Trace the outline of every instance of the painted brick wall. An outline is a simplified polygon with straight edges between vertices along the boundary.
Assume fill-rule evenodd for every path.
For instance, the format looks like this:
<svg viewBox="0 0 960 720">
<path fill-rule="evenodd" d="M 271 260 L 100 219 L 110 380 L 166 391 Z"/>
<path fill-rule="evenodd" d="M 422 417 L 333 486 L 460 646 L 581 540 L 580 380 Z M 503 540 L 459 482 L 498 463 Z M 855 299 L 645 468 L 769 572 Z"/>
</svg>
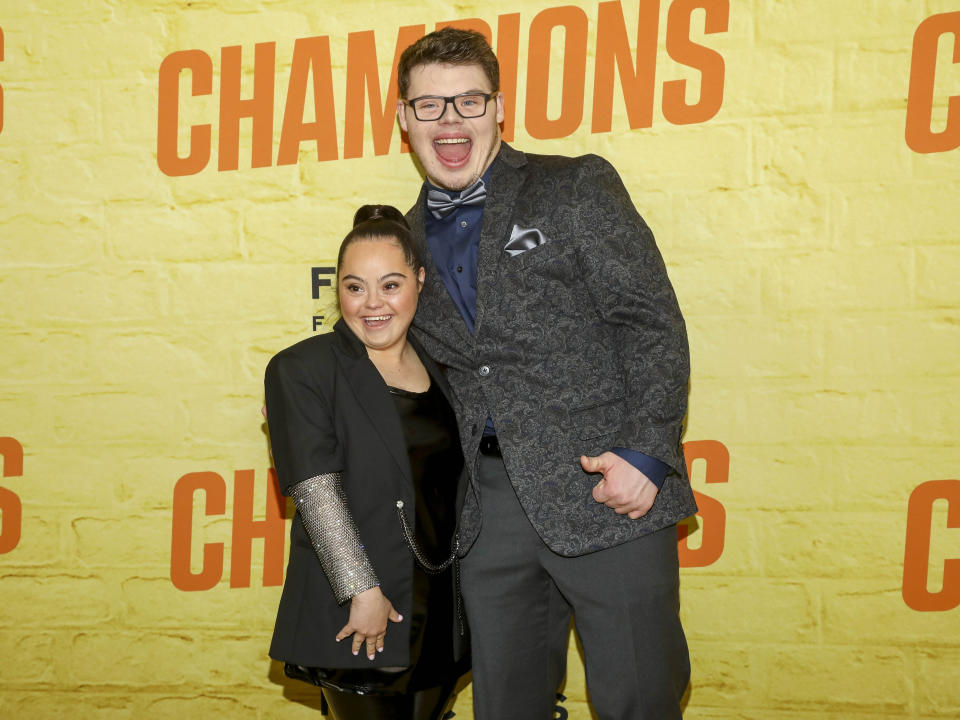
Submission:
<svg viewBox="0 0 960 720">
<path fill-rule="evenodd" d="M 529 28 L 553 2 L 522 0 L 497 8 L 478 3 L 232 1 L 226 2 L 6 2 L 0 14 L 0 338 L 0 434 L 4 476 L 0 480 L 0 716 L 7 718 L 289 718 L 315 716 L 316 695 L 287 681 L 266 654 L 280 587 L 262 580 L 266 541 L 254 539 L 246 563 L 233 533 L 235 471 L 254 470 L 253 513 L 262 518 L 267 504 L 269 458 L 261 408 L 263 367 L 273 352 L 313 332 L 312 316 L 331 312 L 329 292 L 312 299 L 310 267 L 330 265 L 356 206 L 364 202 L 412 203 L 420 177 L 394 136 L 388 155 L 375 155 L 369 125 L 362 158 L 318 162 L 314 145 L 303 143 L 296 165 L 275 165 L 295 40 L 328 35 L 340 154 L 342 158 L 349 34 L 374 29 L 384 92 L 399 26 L 479 17 L 497 33 L 499 15 L 520 13 L 516 146 L 533 152 L 601 153 L 615 164 L 659 241 L 688 322 L 693 368 L 687 440 L 720 442 L 730 452 L 729 482 L 707 485 L 703 462 L 694 463 L 694 487 L 724 508 L 723 552 L 713 564 L 682 569 L 682 604 L 694 669 L 686 717 L 709 719 L 861 720 L 960 716 L 960 609 L 915 610 L 903 598 L 909 497 L 924 482 L 960 478 L 960 157 L 957 150 L 918 154 L 904 137 L 914 33 L 931 15 L 960 13 L 957 0 L 904 1 L 661 0 L 653 124 L 632 130 L 618 89 L 611 132 L 590 132 L 598 2 L 575 2 L 589 21 L 584 120 L 564 138 L 533 140 L 523 124 Z M 276 42 L 272 166 L 251 168 L 251 123 L 241 123 L 239 170 L 217 171 L 220 48 L 242 45 L 245 93 L 252 93 L 254 43 Z M 165 57 L 199 49 L 213 61 L 213 92 L 193 98 L 186 80 L 180 90 L 179 151 L 187 153 L 190 124 L 212 124 L 213 150 L 209 165 L 193 176 L 165 176 L 157 162 L 159 68 Z M 687 78 L 687 102 L 697 101 L 701 75 L 672 58 L 665 45 L 671 14 L 694 6 L 691 38 L 723 58 L 723 103 L 718 113 L 701 123 L 673 125 L 662 112 L 662 82 Z M 959 595 L 960 521 L 960 491 L 931 505 L 927 592 Z M 960 111 L 948 112 L 948 97 L 960 95 L 959 20 L 937 45 L 932 130 L 960 134 Z M 224 557 L 210 590 L 182 590 L 171 579 L 171 548 L 178 538 L 189 550 L 188 572 L 201 573 L 205 545 Z M 176 528 L 175 489 L 201 471 L 223 492 L 224 510 L 207 515 L 214 494 L 192 493 Z M 580 657 L 572 642 L 566 707 L 572 720 L 588 719 Z M 562 33 L 556 32 L 551 67 L 550 112 L 561 112 Z M 639 11 L 657 2 L 621 2 L 632 45 Z M 719 527 L 717 514 L 702 517 L 688 548 Z M 726 30 L 704 34 L 705 18 L 727 17 Z M 457 702 L 458 717 L 471 718 L 468 689 Z"/>
</svg>

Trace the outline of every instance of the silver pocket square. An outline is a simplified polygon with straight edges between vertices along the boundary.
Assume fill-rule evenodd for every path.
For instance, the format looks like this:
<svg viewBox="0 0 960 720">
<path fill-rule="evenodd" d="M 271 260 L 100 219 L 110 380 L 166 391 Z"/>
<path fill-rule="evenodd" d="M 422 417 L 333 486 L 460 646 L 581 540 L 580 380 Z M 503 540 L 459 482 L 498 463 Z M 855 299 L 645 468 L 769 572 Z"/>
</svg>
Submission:
<svg viewBox="0 0 960 720">
<path fill-rule="evenodd" d="M 542 244 L 548 242 L 548 238 L 537 228 L 524 228 L 514 225 L 511 233 L 511 237 L 504 247 L 504 250 L 512 257 L 520 254 L 537 247 Z"/>
</svg>

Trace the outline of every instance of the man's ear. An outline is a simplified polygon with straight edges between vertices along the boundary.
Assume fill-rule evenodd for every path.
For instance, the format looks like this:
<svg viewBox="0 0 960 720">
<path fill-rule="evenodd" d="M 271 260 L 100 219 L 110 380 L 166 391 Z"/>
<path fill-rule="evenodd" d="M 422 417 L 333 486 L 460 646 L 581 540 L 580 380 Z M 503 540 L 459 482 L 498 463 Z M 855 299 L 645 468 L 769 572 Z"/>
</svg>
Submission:
<svg viewBox="0 0 960 720">
<path fill-rule="evenodd" d="M 399 123 L 403 131 L 407 133 L 407 127 L 405 113 L 405 104 L 402 100 L 398 100 L 396 110 Z"/>
</svg>

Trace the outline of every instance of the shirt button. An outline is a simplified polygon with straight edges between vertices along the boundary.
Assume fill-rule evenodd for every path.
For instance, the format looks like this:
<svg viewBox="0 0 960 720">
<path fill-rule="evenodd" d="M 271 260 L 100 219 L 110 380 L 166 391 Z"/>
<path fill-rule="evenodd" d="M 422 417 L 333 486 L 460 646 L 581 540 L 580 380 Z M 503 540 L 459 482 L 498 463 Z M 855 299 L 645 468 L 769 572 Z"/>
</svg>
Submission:
<svg viewBox="0 0 960 720">
<path fill-rule="evenodd" d="M 457 272 L 462 272 L 463 268 L 462 266 L 457 266 Z"/>
<path fill-rule="evenodd" d="M 467 221 L 463 220 L 462 220 L 460 224 L 462 228 L 466 228 L 468 224 Z"/>
<path fill-rule="evenodd" d="M 479 372 L 480 376 L 485 377 L 489 375 L 490 373 L 490 367 L 486 365 L 483 365 L 479 367 Z"/>
</svg>

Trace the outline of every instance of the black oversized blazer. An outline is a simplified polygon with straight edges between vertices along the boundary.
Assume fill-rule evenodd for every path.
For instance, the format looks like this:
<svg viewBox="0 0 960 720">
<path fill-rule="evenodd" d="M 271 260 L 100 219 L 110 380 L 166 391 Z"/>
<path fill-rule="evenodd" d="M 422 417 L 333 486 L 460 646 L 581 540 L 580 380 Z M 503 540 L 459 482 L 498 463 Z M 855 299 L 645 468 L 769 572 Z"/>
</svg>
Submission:
<svg viewBox="0 0 960 720">
<path fill-rule="evenodd" d="M 409 619 L 411 615 L 413 558 L 403 538 L 396 502 L 402 499 L 409 521 L 413 523 L 415 495 L 403 429 L 386 384 L 369 358 L 363 344 L 341 318 L 331 333 L 310 337 L 278 353 L 266 366 L 265 393 L 274 462 L 282 492 L 289 494 L 291 486 L 320 474 L 341 471 L 343 488 L 364 545 L 385 594 L 405 620 L 388 626 L 384 650 L 371 662 L 363 654 L 353 656 L 350 642 L 335 643 L 335 635 L 347 622 L 350 604 L 338 605 L 298 514 L 292 520 L 290 555 L 270 652 L 272 658 L 299 665 L 331 668 L 405 666 L 409 664 Z M 412 336 L 410 341 L 430 375 L 451 403 L 455 401 L 439 369 Z M 465 474 L 449 479 L 458 483 L 457 517 L 462 507 L 466 483 Z M 454 627 L 454 652 L 457 659 L 465 652 L 465 642 Z"/>
</svg>

